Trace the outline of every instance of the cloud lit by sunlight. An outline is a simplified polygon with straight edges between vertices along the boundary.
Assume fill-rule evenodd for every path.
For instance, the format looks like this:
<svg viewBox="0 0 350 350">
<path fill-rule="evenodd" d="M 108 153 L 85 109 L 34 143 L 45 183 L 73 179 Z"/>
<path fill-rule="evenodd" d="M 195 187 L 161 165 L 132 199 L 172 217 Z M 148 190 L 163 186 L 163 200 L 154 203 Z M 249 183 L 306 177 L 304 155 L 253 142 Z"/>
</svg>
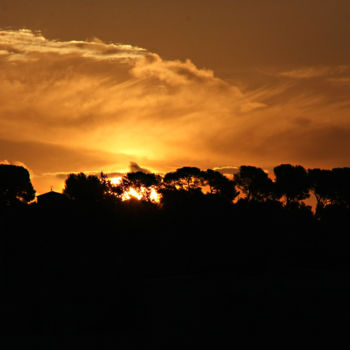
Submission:
<svg viewBox="0 0 350 350">
<path fill-rule="evenodd" d="M 138 162 L 151 170 L 168 171 L 184 165 L 199 166 L 205 168 L 232 164 L 236 166 L 249 163 L 267 167 L 283 162 L 295 162 L 313 166 L 332 166 L 349 164 L 350 128 L 348 95 L 350 91 L 350 85 L 344 81 L 350 74 L 346 67 L 309 67 L 266 75 L 266 84 L 260 88 L 245 91 L 219 78 L 209 69 L 200 69 L 192 61 L 164 60 L 159 55 L 142 48 L 121 44 L 105 43 L 97 39 L 90 41 L 60 41 L 46 39 L 42 34 L 26 30 L 0 30 L 0 97 L 2 104 L 0 115 L 0 141 L 3 145 L 26 144 L 30 146 L 2 152 L 0 157 L 14 161 L 23 161 L 39 176 L 47 172 L 94 171 L 119 171 L 131 161 Z M 48 149 L 64 149 L 65 157 L 48 156 Z M 37 164 L 42 156 L 48 169 L 40 168 Z M 78 157 L 85 168 L 76 169 Z M 343 83 L 336 83 L 337 79 L 342 79 Z"/>
</svg>

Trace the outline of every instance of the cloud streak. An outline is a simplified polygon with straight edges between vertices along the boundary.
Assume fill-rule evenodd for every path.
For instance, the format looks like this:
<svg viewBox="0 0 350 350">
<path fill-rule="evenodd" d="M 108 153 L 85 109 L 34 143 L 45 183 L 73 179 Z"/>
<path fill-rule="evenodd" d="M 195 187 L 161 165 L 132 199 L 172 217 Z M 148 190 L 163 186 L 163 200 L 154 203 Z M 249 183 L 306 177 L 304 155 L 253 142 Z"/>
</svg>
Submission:
<svg viewBox="0 0 350 350">
<path fill-rule="evenodd" d="M 127 169 L 130 162 L 142 164 L 150 170 L 168 171 L 182 165 L 193 165 L 206 168 L 231 164 L 235 166 L 250 163 L 266 167 L 283 162 L 296 162 L 312 166 L 349 165 L 350 127 L 350 104 L 347 98 L 350 88 L 347 82 L 349 67 L 303 67 L 264 75 L 265 84 L 253 90 L 243 90 L 215 76 L 214 71 L 198 68 L 192 61 L 164 60 L 159 55 L 140 48 L 122 44 L 105 43 L 97 39 L 90 41 L 65 41 L 51 40 L 29 30 L 1 30 L 0 35 L 0 98 L 2 105 L 0 112 L 0 138 L 4 145 L 13 142 L 17 144 L 46 145 L 44 149 L 54 148 L 68 150 L 55 164 L 54 172 L 77 171 L 77 155 L 81 155 L 85 169 L 115 171 Z M 4 150 L 0 156 L 4 159 L 23 161 L 38 174 L 52 171 L 53 165 L 40 167 L 38 158 L 42 157 L 43 164 L 54 164 L 38 152 L 29 153 L 24 147 L 14 156 Z"/>
<path fill-rule="evenodd" d="M 9 60 L 14 61 L 36 60 L 40 59 L 39 55 L 44 54 L 73 55 L 81 57 L 88 58 L 100 61 L 107 61 L 133 58 L 142 56 L 146 53 L 145 49 L 129 45 L 109 43 L 111 44 L 106 44 L 96 38 L 90 41 L 68 41 L 48 40 L 39 32 L 35 32 L 25 29 L 19 30 L 0 30 L 0 55 L 7 56 Z"/>
<path fill-rule="evenodd" d="M 285 77 L 297 79 L 308 79 L 324 77 L 341 76 L 344 74 L 350 74 L 350 66 L 345 65 L 339 66 L 325 66 L 309 67 L 305 67 L 294 70 L 288 71 L 283 72 L 279 73 L 280 76 Z"/>
</svg>

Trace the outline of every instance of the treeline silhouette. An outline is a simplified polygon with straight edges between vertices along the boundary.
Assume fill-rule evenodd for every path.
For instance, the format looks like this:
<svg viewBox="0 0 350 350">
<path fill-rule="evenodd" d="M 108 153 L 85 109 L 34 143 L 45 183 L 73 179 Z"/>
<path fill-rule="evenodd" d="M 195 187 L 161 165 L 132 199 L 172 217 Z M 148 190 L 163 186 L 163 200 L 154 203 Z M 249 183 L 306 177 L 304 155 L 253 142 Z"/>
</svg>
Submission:
<svg viewBox="0 0 350 350">
<path fill-rule="evenodd" d="M 64 347 L 110 348 L 114 345 L 154 345 L 191 347 L 199 341 L 211 342 L 217 347 L 219 341 L 250 340 L 280 336 L 333 337 L 345 328 L 350 310 L 347 293 L 349 266 L 350 168 L 320 169 L 306 169 L 298 165 L 282 164 L 274 168 L 273 179 L 261 167 L 241 166 L 231 179 L 214 170 L 203 171 L 195 167 L 183 167 L 162 176 L 138 171 L 125 174 L 115 183 L 103 173 L 99 176 L 81 173 L 68 175 L 63 193 L 50 192 L 35 199 L 35 194 L 28 171 L 20 166 L 0 165 L 0 192 L 2 303 L 3 319 L 2 335 L 26 344 L 32 343 L 52 349 Z M 124 197 L 131 189 L 142 195 L 142 199 Z M 316 202 L 314 211 L 304 201 L 313 195 Z"/>
</svg>

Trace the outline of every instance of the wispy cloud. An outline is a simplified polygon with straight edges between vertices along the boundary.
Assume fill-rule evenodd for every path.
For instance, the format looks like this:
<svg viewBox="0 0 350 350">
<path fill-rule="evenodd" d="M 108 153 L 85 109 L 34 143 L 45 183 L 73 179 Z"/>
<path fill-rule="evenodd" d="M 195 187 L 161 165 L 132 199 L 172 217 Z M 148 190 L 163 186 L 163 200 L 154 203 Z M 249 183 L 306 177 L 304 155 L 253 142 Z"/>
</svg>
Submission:
<svg viewBox="0 0 350 350">
<path fill-rule="evenodd" d="M 41 58 L 36 55 L 44 54 L 75 55 L 96 60 L 103 61 L 116 59 L 117 60 L 142 56 L 146 53 L 145 49 L 129 45 L 109 43 L 109 44 L 104 43 L 97 38 L 90 41 L 68 41 L 48 40 L 39 32 L 35 32 L 25 29 L 19 30 L 0 30 L 0 55 L 8 55 L 9 60 L 13 61 L 20 60 L 38 60 Z"/>
<path fill-rule="evenodd" d="M 253 102 L 236 88 L 215 77 L 210 70 L 199 69 L 190 61 L 164 61 L 156 54 L 125 45 L 84 42 L 56 42 L 26 30 L 3 32 L 0 38 L 0 46 L 9 53 L 0 58 L 0 65 L 4 68 L 0 72 L 0 97 L 5 102 L 0 113 L 0 137 L 21 140 L 31 140 L 75 146 L 84 146 L 136 155 L 153 155 L 168 145 L 178 146 L 179 142 L 189 142 L 199 126 L 209 123 L 215 128 L 229 118 L 232 112 L 243 113 L 240 107 L 249 106 L 254 107 Z M 17 60 L 17 55 L 21 55 L 21 60 Z"/>
<path fill-rule="evenodd" d="M 298 79 L 308 79 L 324 77 L 341 76 L 346 73 L 349 74 L 350 72 L 350 66 L 344 65 L 340 65 L 336 66 L 314 66 L 316 67 L 310 66 L 288 71 L 280 72 L 279 75 L 283 77 L 293 78 Z"/>
<path fill-rule="evenodd" d="M 152 170 L 167 171 L 183 165 L 192 165 L 209 168 L 227 164 L 253 164 L 267 167 L 283 162 L 294 162 L 320 166 L 348 164 L 350 160 L 350 120 L 349 85 L 344 82 L 350 70 L 348 66 L 298 68 L 265 76 L 264 85 L 254 90 L 241 91 L 238 87 L 219 78 L 209 69 L 201 69 L 189 60 L 164 60 L 159 55 L 140 48 L 122 44 L 105 43 L 97 39 L 90 41 L 65 41 L 51 40 L 29 30 L 1 30 L 0 38 L 0 141 L 7 145 L 0 154 L 2 159 L 22 160 L 38 173 L 61 172 L 83 170 L 112 172 L 127 169 L 131 160 Z M 39 151 L 37 144 L 57 150 L 55 160 Z M 18 148 L 16 155 L 9 148 L 10 143 L 33 146 Z M 343 79 L 343 83 L 332 83 L 330 79 Z"/>
</svg>

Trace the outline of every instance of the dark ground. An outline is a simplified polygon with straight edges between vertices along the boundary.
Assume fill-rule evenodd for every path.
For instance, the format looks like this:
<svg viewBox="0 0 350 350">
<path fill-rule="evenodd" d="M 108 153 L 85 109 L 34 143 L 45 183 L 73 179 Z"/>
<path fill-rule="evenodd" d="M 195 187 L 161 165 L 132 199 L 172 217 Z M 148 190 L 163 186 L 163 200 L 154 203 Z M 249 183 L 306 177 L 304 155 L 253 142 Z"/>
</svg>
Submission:
<svg viewBox="0 0 350 350">
<path fill-rule="evenodd" d="M 334 346 L 342 340 L 347 342 L 350 316 L 350 269 L 348 229 L 343 228 L 349 217 L 343 216 L 320 223 L 306 214 L 277 212 L 270 208 L 264 212 L 262 208 L 219 208 L 205 212 L 190 206 L 179 211 L 159 211 L 134 204 L 126 210 L 89 207 L 50 210 L 36 207 L 9 212 L 2 216 L 1 248 L 2 270 L 0 340 L 4 349 L 114 349 L 119 345 L 123 348 L 194 348 L 206 345 L 215 348 L 258 345 L 286 347 L 330 342 Z"/>
</svg>

